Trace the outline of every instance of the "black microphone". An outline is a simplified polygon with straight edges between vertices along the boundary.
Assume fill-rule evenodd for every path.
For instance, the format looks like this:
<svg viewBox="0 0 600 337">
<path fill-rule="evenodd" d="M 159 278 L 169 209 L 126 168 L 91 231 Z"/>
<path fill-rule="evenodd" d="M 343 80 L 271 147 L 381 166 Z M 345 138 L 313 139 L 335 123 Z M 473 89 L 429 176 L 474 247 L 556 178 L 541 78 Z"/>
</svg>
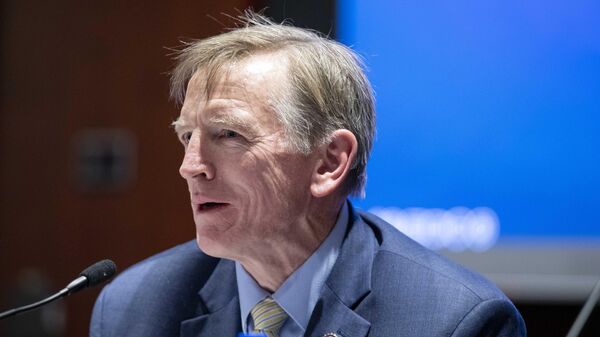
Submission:
<svg viewBox="0 0 600 337">
<path fill-rule="evenodd" d="M 72 281 L 64 288 L 57 293 L 38 302 L 28 305 L 16 308 L 0 313 L 0 320 L 24 312 L 28 311 L 46 304 L 58 299 L 69 295 L 85 288 L 95 286 L 111 278 L 116 273 L 116 265 L 112 260 L 105 259 L 90 266 L 81 272 L 79 277 Z"/>
</svg>

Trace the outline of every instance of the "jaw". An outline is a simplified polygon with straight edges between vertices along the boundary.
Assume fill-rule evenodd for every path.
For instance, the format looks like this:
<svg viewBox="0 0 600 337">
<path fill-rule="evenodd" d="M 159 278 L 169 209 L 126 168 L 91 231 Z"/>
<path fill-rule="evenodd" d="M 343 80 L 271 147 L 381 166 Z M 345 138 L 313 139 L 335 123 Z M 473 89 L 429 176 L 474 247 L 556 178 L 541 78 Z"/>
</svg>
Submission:
<svg viewBox="0 0 600 337">
<path fill-rule="evenodd" d="M 336 222 L 340 210 L 344 201 L 334 199 L 330 200 L 317 200 L 315 204 L 326 207 L 315 209 L 300 221 L 288 226 L 286 231 L 266 242 L 249 247 L 244 253 L 234 259 L 239 261 L 260 286 L 269 291 L 274 291 L 297 269 L 314 253 L 329 234 Z"/>
</svg>

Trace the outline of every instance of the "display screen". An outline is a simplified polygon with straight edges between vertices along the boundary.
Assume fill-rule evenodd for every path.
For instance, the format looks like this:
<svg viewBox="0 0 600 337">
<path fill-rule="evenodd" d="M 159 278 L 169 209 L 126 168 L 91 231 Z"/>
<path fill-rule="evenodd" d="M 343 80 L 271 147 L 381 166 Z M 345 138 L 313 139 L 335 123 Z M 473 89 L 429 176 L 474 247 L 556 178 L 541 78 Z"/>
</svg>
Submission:
<svg viewBox="0 0 600 337">
<path fill-rule="evenodd" d="M 352 200 L 358 207 L 373 211 L 425 245 L 437 249 L 485 251 L 503 240 L 599 240 L 600 233 L 600 1 L 470 1 L 434 2 L 426 1 L 338 0 L 336 38 L 363 56 L 376 94 L 377 108 L 377 136 L 368 168 L 366 198 Z"/>
</svg>

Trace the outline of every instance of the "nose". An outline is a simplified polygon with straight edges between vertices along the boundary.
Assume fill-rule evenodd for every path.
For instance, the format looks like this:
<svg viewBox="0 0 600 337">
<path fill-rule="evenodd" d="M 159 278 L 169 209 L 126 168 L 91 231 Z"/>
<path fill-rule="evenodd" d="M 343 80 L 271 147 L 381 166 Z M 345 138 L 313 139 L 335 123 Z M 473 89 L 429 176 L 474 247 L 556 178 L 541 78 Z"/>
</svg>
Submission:
<svg viewBox="0 0 600 337">
<path fill-rule="evenodd" d="M 207 161 L 207 150 L 201 145 L 201 135 L 198 130 L 194 130 L 187 146 L 185 150 L 185 154 L 179 170 L 181 176 L 185 179 L 202 178 L 208 180 L 213 180 L 215 172 L 214 166 Z"/>
</svg>

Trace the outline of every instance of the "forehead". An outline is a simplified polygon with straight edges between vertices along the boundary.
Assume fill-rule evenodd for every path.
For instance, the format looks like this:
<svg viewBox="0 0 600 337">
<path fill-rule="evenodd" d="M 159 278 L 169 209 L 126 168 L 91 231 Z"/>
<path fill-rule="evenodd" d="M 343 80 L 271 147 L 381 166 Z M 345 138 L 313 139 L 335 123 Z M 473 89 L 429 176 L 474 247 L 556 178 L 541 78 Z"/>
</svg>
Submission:
<svg viewBox="0 0 600 337">
<path fill-rule="evenodd" d="M 240 60 L 227 63 L 212 71 L 200 68 L 189 80 L 182 110 L 182 114 L 189 111 L 195 111 L 202 106 L 210 105 L 215 102 L 226 100 L 231 104 L 261 104 L 267 106 L 272 105 L 273 101 L 282 95 L 287 84 L 288 65 L 285 57 L 278 53 L 265 53 L 249 56 Z"/>
</svg>

